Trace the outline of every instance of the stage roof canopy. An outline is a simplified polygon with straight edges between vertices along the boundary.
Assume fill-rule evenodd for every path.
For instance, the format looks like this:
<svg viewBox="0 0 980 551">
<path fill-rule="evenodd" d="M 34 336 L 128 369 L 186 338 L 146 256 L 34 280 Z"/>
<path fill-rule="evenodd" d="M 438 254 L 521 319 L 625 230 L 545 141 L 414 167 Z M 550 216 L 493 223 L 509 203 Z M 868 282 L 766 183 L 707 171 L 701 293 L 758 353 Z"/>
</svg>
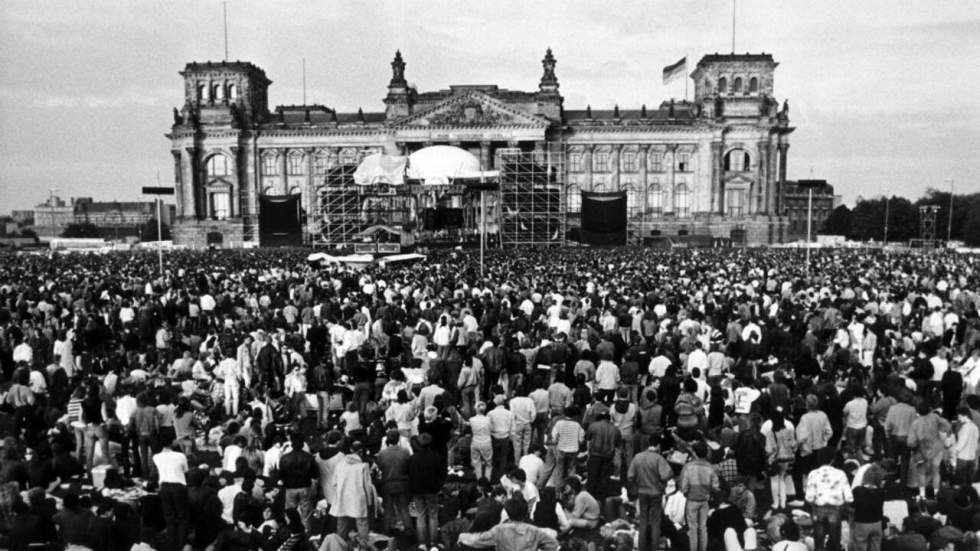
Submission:
<svg viewBox="0 0 980 551">
<path fill-rule="evenodd" d="M 436 145 L 423 148 L 406 157 L 385 155 L 378 153 L 365 157 L 356 170 L 354 176 L 355 183 L 362 185 L 376 185 L 380 184 L 399 185 L 403 184 L 406 178 L 422 182 L 427 185 L 447 185 L 459 180 L 473 181 L 490 179 L 499 177 L 499 171 L 481 171 L 479 159 L 471 153 L 458 147 L 443 145 Z"/>
</svg>

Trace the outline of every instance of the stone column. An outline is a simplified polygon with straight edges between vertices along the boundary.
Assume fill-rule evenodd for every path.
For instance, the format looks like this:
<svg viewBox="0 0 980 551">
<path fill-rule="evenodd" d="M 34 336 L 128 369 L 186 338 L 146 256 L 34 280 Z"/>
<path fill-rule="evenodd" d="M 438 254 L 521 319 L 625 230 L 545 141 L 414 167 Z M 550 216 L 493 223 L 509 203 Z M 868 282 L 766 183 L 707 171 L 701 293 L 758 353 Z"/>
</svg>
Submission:
<svg viewBox="0 0 980 551">
<path fill-rule="evenodd" d="M 487 141 L 480 141 L 480 162 L 481 170 L 491 170 L 491 142 Z"/>
<path fill-rule="evenodd" d="M 288 155 L 290 151 L 288 148 L 283 148 L 279 150 L 280 160 L 281 186 L 282 194 L 289 194 L 288 162 Z"/>
<path fill-rule="evenodd" d="M 781 142 L 779 145 L 779 204 L 781 210 L 784 206 L 787 159 L 787 155 L 789 147 L 789 143 Z"/>
<path fill-rule="evenodd" d="M 620 164 L 622 148 L 622 144 L 615 144 L 611 151 L 610 160 L 612 167 L 611 174 L 612 186 L 614 190 L 619 191 L 621 187 L 620 184 L 620 174 L 621 168 Z"/>
<path fill-rule="evenodd" d="M 179 148 L 171 151 L 174 162 L 174 169 L 175 173 L 174 177 L 175 189 L 176 215 L 178 219 L 183 219 L 186 206 L 184 192 L 184 182 L 181 158 L 181 153 Z"/>
<path fill-rule="evenodd" d="M 196 218 L 201 218 L 199 194 L 199 173 L 197 165 L 197 152 L 195 147 L 185 148 L 187 161 L 186 165 L 185 194 L 185 216 Z"/>
<path fill-rule="evenodd" d="M 722 181 L 724 165 L 723 164 L 723 142 L 711 142 L 712 169 L 711 192 L 711 212 L 718 214 L 724 214 L 724 191 Z"/>
<path fill-rule="evenodd" d="M 668 144 L 663 159 L 666 165 L 667 171 L 665 186 L 666 190 L 663 200 L 663 211 L 676 214 L 674 207 L 675 178 L 675 174 L 677 151 L 677 144 Z"/>
<path fill-rule="evenodd" d="M 779 204 L 779 187 L 777 181 L 777 154 L 776 149 L 773 143 L 769 141 L 766 146 L 767 154 L 767 185 L 769 186 L 770 214 L 777 216 L 781 214 Z"/>
<path fill-rule="evenodd" d="M 642 186 L 643 207 L 642 214 L 642 219 L 644 219 L 649 208 L 649 185 L 647 181 L 647 164 L 651 147 L 649 144 L 639 148 L 637 152 L 637 157 L 638 181 L 638 185 Z"/>
<path fill-rule="evenodd" d="M 758 161 L 757 179 L 760 187 L 759 206 L 758 211 L 762 213 L 771 214 L 772 210 L 770 205 L 772 190 L 768 180 L 768 153 L 767 148 L 768 144 L 765 140 L 757 143 Z"/>
<path fill-rule="evenodd" d="M 241 196 L 243 187 L 241 183 L 247 179 L 242 177 L 241 147 L 236 146 L 232 146 L 230 150 L 232 154 L 232 166 L 233 168 L 229 218 L 238 217 L 241 213 Z"/>
<path fill-rule="evenodd" d="M 587 185 L 587 191 L 593 191 L 593 167 L 592 160 L 594 148 L 594 144 L 587 144 L 583 150 L 583 158 L 586 170 L 585 181 Z"/>
</svg>

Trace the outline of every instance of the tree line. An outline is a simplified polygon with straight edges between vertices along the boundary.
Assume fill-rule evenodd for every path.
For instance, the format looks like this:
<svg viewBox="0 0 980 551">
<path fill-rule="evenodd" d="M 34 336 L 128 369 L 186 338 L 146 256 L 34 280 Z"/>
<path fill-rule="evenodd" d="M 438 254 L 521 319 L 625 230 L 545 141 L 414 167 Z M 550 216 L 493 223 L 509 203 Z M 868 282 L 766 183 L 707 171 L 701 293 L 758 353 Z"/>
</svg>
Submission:
<svg viewBox="0 0 980 551">
<path fill-rule="evenodd" d="M 844 204 L 833 210 L 820 229 L 822 234 L 843 235 L 852 240 L 865 241 L 882 241 L 886 239 L 885 233 L 886 211 L 887 215 L 887 240 L 900 242 L 921 237 L 920 232 L 921 221 L 919 207 L 932 205 L 937 206 L 935 239 L 946 240 L 950 213 L 950 192 L 928 188 L 924 196 L 913 202 L 907 198 L 895 196 L 864 199 L 859 198 L 853 210 Z M 953 195 L 951 239 L 962 241 L 971 246 L 980 246 L 980 193 Z"/>
</svg>

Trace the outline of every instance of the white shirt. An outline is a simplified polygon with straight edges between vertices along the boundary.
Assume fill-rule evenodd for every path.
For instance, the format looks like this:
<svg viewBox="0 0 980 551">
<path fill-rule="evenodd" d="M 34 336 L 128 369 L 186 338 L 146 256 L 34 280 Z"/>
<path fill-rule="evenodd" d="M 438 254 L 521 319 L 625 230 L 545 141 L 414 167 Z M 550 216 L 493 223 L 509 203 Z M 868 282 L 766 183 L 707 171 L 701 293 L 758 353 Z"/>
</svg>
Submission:
<svg viewBox="0 0 980 551">
<path fill-rule="evenodd" d="M 234 472 L 236 469 L 236 461 L 241 455 L 243 450 L 240 446 L 233 444 L 229 444 L 223 451 L 222 469 L 228 471 Z"/>
<path fill-rule="evenodd" d="M 222 504 L 222 519 L 229 524 L 233 524 L 233 510 L 235 497 L 242 492 L 241 486 L 237 484 L 233 484 L 224 487 L 217 492 L 218 497 Z"/>
<path fill-rule="evenodd" d="M 164 448 L 164 450 L 154 455 L 153 460 L 158 472 L 160 483 L 174 483 L 186 485 L 186 481 L 185 474 L 188 469 L 187 457 L 183 453 Z"/>
<path fill-rule="evenodd" d="M 32 363 L 33 359 L 33 351 L 30 345 L 25 342 L 23 342 L 15 347 L 12 354 L 12 358 L 15 364 L 21 362 L 27 363 L 28 365 Z"/>
<path fill-rule="evenodd" d="M 116 401 L 115 415 L 124 427 L 128 426 L 133 415 L 138 408 L 136 398 L 128 394 L 119 397 Z"/>
<path fill-rule="evenodd" d="M 542 459 L 535 454 L 531 453 L 520 458 L 518 466 L 520 468 L 525 472 L 527 481 L 532 485 L 536 485 L 544 467 L 544 463 Z"/>
</svg>

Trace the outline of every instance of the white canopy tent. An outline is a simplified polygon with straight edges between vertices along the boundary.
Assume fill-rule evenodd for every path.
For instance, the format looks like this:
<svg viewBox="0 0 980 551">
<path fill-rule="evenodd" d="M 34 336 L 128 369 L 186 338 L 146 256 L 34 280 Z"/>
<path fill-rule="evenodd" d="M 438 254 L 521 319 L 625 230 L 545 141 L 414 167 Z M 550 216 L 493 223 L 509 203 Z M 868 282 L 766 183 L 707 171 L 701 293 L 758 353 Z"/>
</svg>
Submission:
<svg viewBox="0 0 980 551">
<path fill-rule="evenodd" d="M 355 183 L 359 185 L 376 185 L 381 184 L 402 185 L 406 178 L 422 181 L 426 185 L 447 185 L 458 179 L 468 179 L 472 180 L 494 178 L 499 175 L 499 171 L 487 171 L 481 170 L 479 159 L 471 153 L 458 147 L 443 145 L 436 145 L 421 149 L 408 156 L 394 156 L 377 153 L 367 156 L 359 165 L 354 174 Z"/>
</svg>

